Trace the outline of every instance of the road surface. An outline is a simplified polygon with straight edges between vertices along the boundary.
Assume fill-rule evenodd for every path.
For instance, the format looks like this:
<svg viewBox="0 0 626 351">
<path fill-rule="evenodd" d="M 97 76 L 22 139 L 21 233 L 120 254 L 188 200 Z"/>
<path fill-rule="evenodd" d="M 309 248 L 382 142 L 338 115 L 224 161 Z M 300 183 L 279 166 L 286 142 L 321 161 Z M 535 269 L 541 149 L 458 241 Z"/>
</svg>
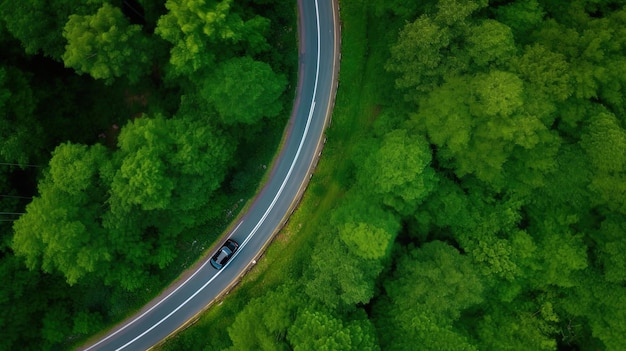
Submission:
<svg viewBox="0 0 626 351">
<path fill-rule="evenodd" d="M 324 131 L 330 119 L 336 88 L 339 54 L 339 21 L 336 0 L 298 0 L 299 16 L 299 82 L 291 118 L 285 134 L 283 147 L 272 168 L 269 179 L 254 200 L 248 211 L 237 219 L 235 229 L 222 239 L 231 237 L 240 244 L 240 248 L 223 269 L 217 272 L 208 262 L 208 257 L 173 284 L 135 315 L 129 318 L 101 337 L 80 348 L 85 351 L 100 350 L 146 350 L 152 347 L 193 320 L 217 298 L 230 290 L 239 279 L 257 260 L 274 235 L 284 224 L 298 202 L 311 175 L 324 141 Z"/>
</svg>

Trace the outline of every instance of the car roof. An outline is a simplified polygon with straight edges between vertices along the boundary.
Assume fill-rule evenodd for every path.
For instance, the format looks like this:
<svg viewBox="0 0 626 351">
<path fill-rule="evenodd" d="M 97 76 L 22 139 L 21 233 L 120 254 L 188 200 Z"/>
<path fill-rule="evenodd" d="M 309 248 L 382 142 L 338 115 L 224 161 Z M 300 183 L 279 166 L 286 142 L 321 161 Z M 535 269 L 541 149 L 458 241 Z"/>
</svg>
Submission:
<svg viewBox="0 0 626 351">
<path fill-rule="evenodd" d="M 232 252 L 228 247 L 222 247 L 218 255 L 215 260 L 219 263 L 223 262 Z"/>
</svg>

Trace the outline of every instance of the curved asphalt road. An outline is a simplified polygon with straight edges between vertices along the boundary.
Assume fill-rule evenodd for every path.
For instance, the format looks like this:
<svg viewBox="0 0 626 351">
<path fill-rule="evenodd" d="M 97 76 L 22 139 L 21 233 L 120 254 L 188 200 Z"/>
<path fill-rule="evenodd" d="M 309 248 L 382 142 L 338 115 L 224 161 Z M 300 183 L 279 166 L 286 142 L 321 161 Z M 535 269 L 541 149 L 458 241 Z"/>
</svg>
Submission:
<svg viewBox="0 0 626 351">
<path fill-rule="evenodd" d="M 335 0 L 298 0 L 300 46 L 299 83 L 293 110 L 281 153 L 275 161 L 268 181 L 246 213 L 238 219 L 236 228 L 228 235 L 240 243 L 240 249 L 222 270 L 216 271 L 208 262 L 208 258 L 201 262 L 140 311 L 88 346 L 84 346 L 80 350 L 147 350 L 190 322 L 214 300 L 231 289 L 261 254 L 273 236 L 284 224 L 298 202 L 311 175 L 323 145 L 323 132 L 330 119 L 336 87 L 339 53 L 338 7 Z"/>
</svg>

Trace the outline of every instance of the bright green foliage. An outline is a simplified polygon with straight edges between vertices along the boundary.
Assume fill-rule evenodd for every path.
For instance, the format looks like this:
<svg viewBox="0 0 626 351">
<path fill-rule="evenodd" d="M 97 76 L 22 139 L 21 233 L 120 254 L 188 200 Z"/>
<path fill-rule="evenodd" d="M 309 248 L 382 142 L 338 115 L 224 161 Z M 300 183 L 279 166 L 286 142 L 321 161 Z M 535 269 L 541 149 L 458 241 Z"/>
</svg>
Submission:
<svg viewBox="0 0 626 351">
<path fill-rule="evenodd" d="M 206 124 L 184 118 L 167 120 L 162 117 L 151 118 L 143 117 L 124 127 L 119 137 L 120 148 L 112 155 L 101 145 L 89 147 L 82 145 L 64 144 L 55 149 L 47 177 L 40 185 L 40 196 L 28 205 L 26 214 L 15 223 L 13 247 L 17 255 L 24 256 L 29 269 L 41 268 L 47 272 L 60 271 L 71 285 L 91 274 L 101 277 L 108 284 L 119 283 L 127 290 L 137 289 L 149 279 L 144 267 L 154 265 L 164 268 L 177 256 L 175 239 L 187 228 L 197 223 L 196 212 L 207 209 L 212 197 L 225 175 L 228 160 L 235 149 Z M 106 268 L 121 265 L 115 269 Z"/>
<path fill-rule="evenodd" d="M 96 79 L 101 79 L 110 84 L 115 78 L 126 77 L 131 83 L 135 83 L 150 70 L 150 49 L 148 40 L 142 33 L 139 25 L 130 25 L 120 9 L 105 2 L 102 7 L 93 15 L 71 15 L 64 29 L 63 35 L 67 40 L 66 50 L 62 57 L 66 67 L 73 67 L 79 74 L 87 73 Z"/>
<path fill-rule="evenodd" d="M 176 238 L 190 227 L 207 217 L 200 215 L 209 208 L 214 194 L 224 178 L 228 167 L 228 161 L 234 151 L 234 145 L 227 143 L 225 138 L 207 123 L 182 117 L 167 120 L 161 116 L 150 118 L 144 116 L 125 126 L 119 136 L 119 149 L 114 156 L 119 164 L 118 168 L 110 173 L 111 185 L 109 203 L 111 208 L 104 218 L 104 224 L 114 233 L 116 248 L 126 256 L 129 261 L 157 265 L 162 268 L 168 265 L 177 255 Z M 111 280 L 125 277 L 121 275 Z"/>
<path fill-rule="evenodd" d="M 436 2 L 437 13 L 435 17 L 436 21 L 446 26 L 463 25 L 465 20 L 475 11 L 481 8 L 486 7 L 488 3 L 487 0 L 471 0 L 467 1 L 457 0 L 440 0 Z"/>
<path fill-rule="evenodd" d="M 528 168 L 543 171 L 553 168 L 553 162 L 527 162 L 539 149 L 546 155 L 555 154 L 557 145 L 556 140 L 549 132 L 546 126 L 535 116 L 527 114 L 520 110 L 524 102 L 523 82 L 514 74 L 497 70 L 486 74 L 479 74 L 471 80 L 467 77 L 451 79 L 430 93 L 422 102 L 418 113 L 414 115 L 413 120 L 418 128 L 424 128 L 434 144 L 440 148 L 439 158 L 447 166 L 453 167 L 460 178 L 472 173 L 479 179 L 499 188 L 505 184 L 506 162 L 512 159 L 527 164 Z M 511 177 L 518 178 L 513 173 Z M 516 166 L 515 162 L 509 165 Z"/>
<path fill-rule="evenodd" d="M 479 349 L 510 350 L 556 350 L 556 341 L 548 335 L 556 332 L 555 322 L 558 322 L 558 318 L 551 310 L 551 304 L 548 303 L 537 311 L 531 311 L 516 309 L 511 309 L 506 306 L 500 306 L 491 313 L 483 317 L 479 323 L 477 329 L 480 343 Z"/>
<path fill-rule="evenodd" d="M 573 90 L 569 73 L 570 69 L 569 65 L 563 54 L 553 52 L 541 45 L 532 45 L 526 49 L 519 61 L 519 70 L 521 78 L 529 84 L 528 94 L 538 94 L 537 100 L 558 101 L 563 101 L 573 94 Z M 542 111 L 537 111 L 537 113 L 542 113 Z"/>
<path fill-rule="evenodd" d="M 120 168 L 114 175 L 112 189 L 112 205 L 127 209 L 135 205 L 144 210 L 166 209 L 184 211 L 198 208 L 208 203 L 212 194 L 219 186 L 225 175 L 228 161 L 234 151 L 234 145 L 227 143 L 225 138 L 209 124 L 183 117 L 168 120 L 160 116 L 153 118 L 144 117 L 137 119 L 123 128 L 119 138 L 119 155 L 121 162 Z"/>
<path fill-rule="evenodd" d="M 368 302 L 374 294 L 375 279 L 381 272 L 389 256 L 393 242 L 400 228 L 398 217 L 383 207 L 382 203 L 374 201 L 377 197 L 369 194 L 361 187 L 346 194 L 342 202 L 336 206 L 330 222 L 331 226 L 324 228 L 320 235 L 326 239 L 318 241 L 311 257 L 311 261 L 306 275 L 308 279 L 304 284 L 306 293 L 312 298 L 330 307 L 343 307 Z"/>
<path fill-rule="evenodd" d="M 320 302 L 329 307 L 344 307 L 367 302 L 374 296 L 374 283 L 376 278 L 384 268 L 380 259 L 366 259 L 353 253 L 351 249 L 333 233 L 324 241 L 319 243 L 315 249 L 311 258 L 310 271 L 305 287 L 305 292 L 313 299 Z"/>
<path fill-rule="evenodd" d="M 622 68 L 626 62 L 622 52 L 626 46 L 626 17 L 624 8 L 618 9 L 601 18 L 594 18 L 585 13 L 585 8 L 575 1 L 566 11 L 569 15 L 564 21 L 570 21 L 574 23 L 561 23 L 553 20 L 547 21 L 537 34 L 537 41 L 554 51 L 562 53 L 571 63 L 571 76 L 574 81 L 574 96 L 584 99 L 599 98 L 619 114 L 626 112 L 623 90 L 626 85 L 626 76 Z"/>
<path fill-rule="evenodd" d="M 405 130 L 395 130 L 385 135 L 379 149 L 372 153 L 359 170 L 360 182 L 364 186 L 371 188 L 371 192 L 382 196 L 384 204 L 389 206 L 401 214 L 411 214 L 415 209 L 434 188 L 437 183 L 437 178 L 433 170 L 430 166 L 432 152 L 425 140 L 419 136 L 412 136 Z"/>
<path fill-rule="evenodd" d="M 396 269 L 384 283 L 386 295 L 375 302 L 374 314 L 383 349 L 398 350 L 407 350 L 416 347 L 426 350 L 477 350 L 461 330 L 454 330 L 449 324 L 458 319 L 464 310 L 483 301 L 483 286 L 478 273 L 467 256 L 463 256 L 454 248 L 442 242 L 434 241 L 418 249 L 412 249 L 398 259 Z"/>
<path fill-rule="evenodd" d="M 228 329 L 228 333 L 233 343 L 232 350 L 252 350 L 290 350 L 288 342 L 285 338 L 287 333 L 294 321 L 298 307 L 304 303 L 301 294 L 290 287 L 283 286 L 260 297 L 252 300 L 238 313 L 234 322 Z"/>
<path fill-rule="evenodd" d="M 459 332 L 453 328 L 466 325 L 469 337 L 477 340 L 476 349 L 517 349 L 556 350 L 558 343 L 586 348 L 623 349 L 623 319 L 622 282 L 624 239 L 618 219 L 624 215 L 626 135 L 624 131 L 624 10 L 598 2 L 545 2 L 520 0 L 492 7 L 495 19 L 467 8 L 453 17 L 449 9 L 460 5 L 444 0 L 404 27 L 393 46 L 387 69 L 398 74 L 397 87 L 405 94 L 414 127 L 426 135 L 434 148 L 433 163 L 440 180 L 432 195 L 416 210 L 414 228 L 407 237 L 424 241 L 441 238 L 457 243 L 481 277 L 490 301 L 476 306 L 485 313 L 461 315 L 459 322 L 441 324 L 445 330 Z M 376 298 L 376 304 L 393 304 L 392 293 L 386 284 L 387 296 Z M 447 349 L 429 338 L 423 348 Z M 385 329 L 389 322 L 382 312 L 376 325 Z M 433 325 L 432 319 L 422 318 L 422 325 Z M 406 48 L 421 48 L 419 55 Z M 418 27 L 426 34 L 417 38 Z M 427 306 L 437 306 L 443 303 L 431 302 Z M 412 287 L 408 281 L 399 285 Z M 411 349 L 408 344 L 397 349 Z"/>
<path fill-rule="evenodd" d="M 238 314 L 234 322 L 228 329 L 228 333 L 233 344 L 230 350 L 350 350 L 354 349 L 363 350 L 378 350 L 373 328 L 365 313 L 361 309 L 343 318 L 325 309 L 319 309 L 307 299 L 293 282 L 273 290 L 260 297 L 251 300 Z"/>
<path fill-rule="evenodd" d="M 614 115 L 606 111 L 599 111 L 596 115 L 591 117 L 586 129 L 582 136 L 581 145 L 596 173 L 589 186 L 590 190 L 596 195 L 595 202 L 599 204 L 604 204 L 612 210 L 626 215 L 626 186 L 624 179 L 626 172 L 626 132 Z"/>
<path fill-rule="evenodd" d="M 497 70 L 493 70 L 485 75 L 479 75 L 474 79 L 472 87 L 476 97 L 476 101 L 472 101 L 475 105 L 471 108 L 475 110 L 477 115 L 483 114 L 493 117 L 508 117 L 518 110 L 523 104 L 523 84 L 520 78 L 514 74 Z"/>
<path fill-rule="evenodd" d="M 603 221 L 600 229 L 594 232 L 591 236 L 598 246 L 597 248 L 600 253 L 602 268 L 603 266 L 605 280 L 614 283 L 626 282 L 626 242 L 624 239 L 624 234 L 626 231 L 626 225 L 620 216 L 611 216 Z"/>
<path fill-rule="evenodd" d="M 168 168 L 165 158 L 170 151 L 169 147 L 172 143 L 166 120 L 160 116 L 156 118 L 141 118 L 122 128 L 119 138 L 120 153 L 124 155 L 119 169 L 114 178 L 112 186 L 113 198 L 126 205 L 139 205 L 141 209 L 146 210 L 163 209 L 167 207 L 174 186 L 173 181 L 167 174 Z M 112 204 L 118 204 L 115 200 Z"/>
<path fill-rule="evenodd" d="M 7 288 L 0 291 L 0 350 L 41 350 L 68 349 L 81 339 L 122 318 L 162 288 L 182 268 L 190 263 L 226 223 L 225 210 L 251 194 L 262 172 L 253 169 L 252 163 L 267 163 L 269 146 L 275 144 L 280 133 L 258 133 L 272 129 L 282 131 L 281 119 L 274 118 L 269 125 L 257 124 L 264 117 L 276 117 L 284 108 L 277 101 L 294 70 L 297 54 L 293 6 L 274 1 L 174 1 L 166 2 L 82 0 L 0 1 L 0 157 L 0 202 L 3 214 L 0 219 L 0 276 Z M 246 130 L 231 128 L 232 134 L 225 133 L 215 105 L 202 95 L 203 83 L 209 80 L 223 61 L 244 56 L 255 60 L 238 62 L 235 80 L 249 79 L 241 88 L 250 88 L 253 81 L 267 82 L 262 98 L 250 90 L 238 97 L 250 103 Z M 194 59 L 207 64 L 196 70 L 193 59 L 167 67 L 169 43 L 153 33 L 160 17 L 174 19 L 173 30 L 189 29 L 189 24 L 205 24 L 179 38 L 196 36 L 203 49 Z M 196 8 L 202 19 L 175 17 L 181 13 L 167 12 L 173 2 Z M 234 165 L 250 179 L 245 189 L 232 187 L 234 175 L 229 173 Z M 202 106 L 181 106 L 180 95 L 202 97 Z M 256 161 L 248 162 L 234 153 L 244 139 L 242 151 Z M 180 48 L 187 43 L 176 38 L 170 44 Z M 250 67 L 248 74 L 238 71 Z M 276 71 L 263 62 L 270 62 Z"/>
<path fill-rule="evenodd" d="M 241 44 L 254 55 L 270 48 L 263 35 L 269 26 L 269 21 L 261 17 L 256 16 L 246 21 L 240 16 L 239 12 L 232 11 L 235 3 L 231 0 L 218 1 L 214 0 L 205 1 L 169 0 L 164 4 L 169 11 L 159 19 L 155 33 L 173 45 L 169 62 L 173 65 L 175 73 L 191 76 L 194 72 L 210 66 L 220 54 L 220 49 L 233 50 L 226 45 Z"/>
<path fill-rule="evenodd" d="M 98 172 L 107 158 L 107 150 L 101 146 L 88 148 L 82 145 L 62 144 L 54 152 L 50 164 L 50 170 L 47 176 L 39 186 L 40 196 L 34 199 L 27 207 L 26 212 L 14 225 L 15 234 L 12 247 L 16 255 L 25 257 L 28 268 L 32 270 L 40 268 L 49 273 L 59 271 L 65 276 L 69 284 L 74 284 L 89 273 L 93 273 L 113 257 L 103 229 L 97 224 L 101 204 L 104 200 L 104 192 Z M 82 183 L 75 184 L 74 180 Z"/>
<path fill-rule="evenodd" d="M 360 350 L 369 351 L 380 350 L 373 335 L 373 329 L 369 321 L 365 318 L 360 320 L 345 322 L 340 319 L 321 311 L 315 311 L 305 308 L 299 311 L 298 316 L 293 324 L 289 329 L 287 337 L 290 342 L 293 346 L 293 351 L 313 351 L 322 350 L 326 351 L 343 350 Z"/>
<path fill-rule="evenodd" d="M 204 83 L 203 94 L 215 107 L 219 114 L 224 124 L 254 124 L 264 117 L 276 117 L 283 109 L 282 103 L 279 98 L 285 89 L 287 81 L 284 75 L 276 74 L 267 63 L 256 61 L 246 55 L 246 57 L 230 59 L 218 67 L 213 75 Z"/>
<path fill-rule="evenodd" d="M 516 48 L 511 28 L 495 20 L 485 20 L 479 25 L 471 28 L 471 32 L 468 41 L 469 46 L 468 53 L 474 62 L 479 66 L 487 66 L 493 63 L 499 65 L 504 65 L 512 58 L 516 51 Z"/>
<path fill-rule="evenodd" d="M 389 232 L 384 229 L 373 226 L 366 223 L 347 223 L 339 229 L 339 234 L 342 240 L 354 254 L 367 259 L 378 259 L 383 257 L 389 253 L 392 239 L 395 234 Z"/>
<path fill-rule="evenodd" d="M 404 27 L 400 33 L 398 42 L 391 49 L 391 58 L 386 68 L 393 72 L 401 72 L 402 74 L 396 81 L 397 86 L 401 88 L 416 88 L 424 93 L 440 83 L 441 71 L 447 71 L 454 74 L 457 70 L 455 66 L 459 65 L 464 66 L 462 62 L 449 62 L 444 59 L 444 55 L 450 44 L 452 36 L 448 28 L 442 27 L 429 17 L 423 16 Z M 407 94 L 407 98 L 412 98 L 412 94 Z"/>
<path fill-rule="evenodd" d="M 563 229 L 563 227 L 570 223 L 558 223 L 558 221 L 546 219 L 542 228 L 537 230 L 537 235 L 539 238 L 537 242 L 538 249 L 535 257 L 539 260 L 537 272 L 533 278 L 537 280 L 536 284 L 540 286 L 547 285 L 551 285 L 563 287 L 572 287 L 577 285 L 577 271 L 585 269 L 588 265 L 586 251 L 582 235 L 576 235 Z M 571 222 L 575 218 L 569 218 Z"/>
</svg>

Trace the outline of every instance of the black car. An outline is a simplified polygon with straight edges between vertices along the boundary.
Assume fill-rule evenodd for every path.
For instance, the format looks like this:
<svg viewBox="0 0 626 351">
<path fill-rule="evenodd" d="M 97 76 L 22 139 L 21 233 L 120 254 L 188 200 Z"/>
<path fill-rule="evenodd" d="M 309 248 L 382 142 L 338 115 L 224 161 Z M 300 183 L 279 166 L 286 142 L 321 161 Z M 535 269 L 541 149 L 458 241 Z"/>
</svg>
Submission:
<svg viewBox="0 0 626 351">
<path fill-rule="evenodd" d="M 220 269 L 224 266 L 237 250 L 239 246 L 238 243 L 231 239 L 228 239 L 224 245 L 214 254 L 210 260 L 211 265 L 216 269 Z"/>
</svg>

